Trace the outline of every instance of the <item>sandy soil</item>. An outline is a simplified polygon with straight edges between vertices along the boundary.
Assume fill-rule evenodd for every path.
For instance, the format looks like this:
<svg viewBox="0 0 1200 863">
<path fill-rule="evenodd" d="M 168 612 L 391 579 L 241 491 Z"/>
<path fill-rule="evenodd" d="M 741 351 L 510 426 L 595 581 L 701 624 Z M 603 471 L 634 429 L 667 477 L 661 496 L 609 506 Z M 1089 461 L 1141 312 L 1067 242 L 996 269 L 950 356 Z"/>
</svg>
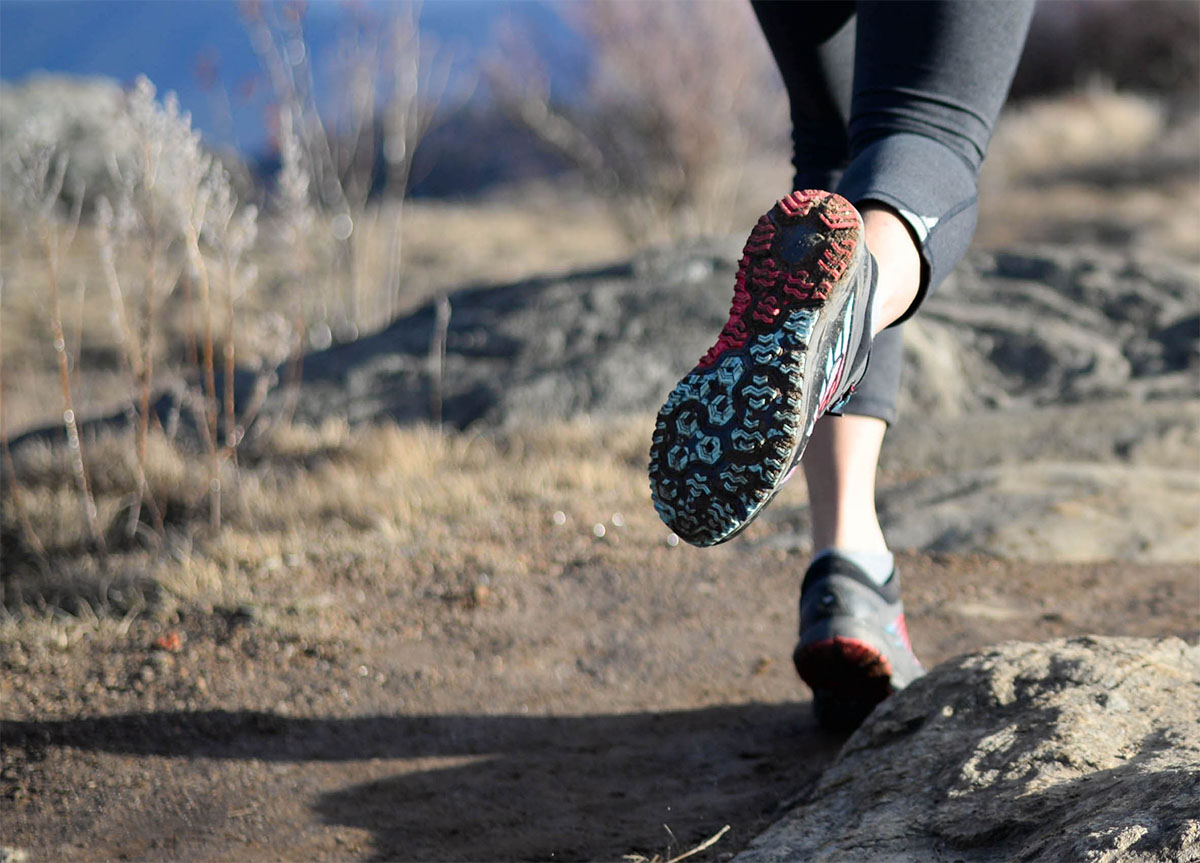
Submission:
<svg viewBox="0 0 1200 863">
<path fill-rule="evenodd" d="M 542 528 L 537 544 L 570 531 L 561 553 L 514 588 L 434 597 L 413 603 L 386 600 L 390 583 L 349 570 L 329 573 L 329 602 L 343 604 L 352 620 L 343 637 L 315 640 L 284 636 L 257 621 L 252 608 L 82 631 L 74 639 L 3 643 L 0 665 L 3 844 L 27 851 L 30 860 L 164 859 L 615 860 L 627 854 L 671 856 L 732 825 L 720 842 L 693 860 L 724 860 L 775 818 L 828 765 L 842 741 L 817 730 L 789 661 L 800 557 L 747 544 L 700 551 L 632 537 L 616 564 L 608 541 L 572 524 Z M 907 555 L 901 561 L 915 647 L 928 664 L 999 640 L 1048 638 L 1078 633 L 1196 636 L 1200 586 L 1193 566 L 1039 565 L 984 558 Z"/>
</svg>

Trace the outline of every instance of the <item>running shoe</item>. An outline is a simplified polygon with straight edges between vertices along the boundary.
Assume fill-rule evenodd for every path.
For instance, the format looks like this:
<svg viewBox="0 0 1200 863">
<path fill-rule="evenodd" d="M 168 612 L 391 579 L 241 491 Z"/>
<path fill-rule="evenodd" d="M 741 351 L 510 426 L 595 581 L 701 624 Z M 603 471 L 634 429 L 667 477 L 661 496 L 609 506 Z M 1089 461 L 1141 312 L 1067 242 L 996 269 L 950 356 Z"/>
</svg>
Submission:
<svg viewBox="0 0 1200 863">
<path fill-rule="evenodd" d="M 834 552 L 815 559 L 804 576 L 800 602 L 800 638 L 793 654 L 795 669 L 812 690 L 814 710 L 820 725 L 830 730 L 842 732 L 857 728 L 878 703 L 924 674 L 909 642 L 900 595 L 900 575 L 894 571 L 883 587 L 876 584 L 857 565 Z"/>
<path fill-rule="evenodd" d="M 870 317 L 875 284 L 875 264 L 864 243 L 862 217 L 846 199 L 826 191 L 794 191 L 761 217 L 745 245 L 736 278 L 730 316 L 714 346 L 676 386 L 657 416 L 650 454 L 650 480 L 654 504 L 664 522 L 685 542 L 708 547 L 732 538 L 751 522 L 794 472 L 818 418 L 841 407 L 865 372 L 873 333 Z"/>
</svg>

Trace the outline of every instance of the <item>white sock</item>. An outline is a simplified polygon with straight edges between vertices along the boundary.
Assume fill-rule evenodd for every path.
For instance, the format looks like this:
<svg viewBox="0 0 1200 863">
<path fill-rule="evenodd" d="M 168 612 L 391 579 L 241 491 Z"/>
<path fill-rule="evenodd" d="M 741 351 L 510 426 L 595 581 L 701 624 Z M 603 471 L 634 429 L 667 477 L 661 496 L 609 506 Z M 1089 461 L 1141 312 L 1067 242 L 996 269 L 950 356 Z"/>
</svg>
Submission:
<svg viewBox="0 0 1200 863">
<path fill-rule="evenodd" d="M 881 586 L 886 583 L 893 573 L 895 568 L 894 555 L 889 551 L 880 552 L 852 550 L 841 548 L 826 548 L 814 555 L 813 561 L 835 553 L 858 566 L 872 581 Z"/>
</svg>

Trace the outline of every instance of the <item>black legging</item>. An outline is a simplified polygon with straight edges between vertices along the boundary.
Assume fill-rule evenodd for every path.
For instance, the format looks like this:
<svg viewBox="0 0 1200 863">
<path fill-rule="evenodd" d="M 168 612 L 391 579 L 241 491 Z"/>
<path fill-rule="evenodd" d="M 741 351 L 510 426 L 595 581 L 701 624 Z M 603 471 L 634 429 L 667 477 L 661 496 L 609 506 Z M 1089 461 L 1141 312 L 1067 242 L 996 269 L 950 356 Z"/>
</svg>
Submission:
<svg viewBox="0 0 1200 863">
<path fill-rule="evenodd" d="M 922 279 L 916 300 L 901 321 L 912 314 L 926 295 L 952 271 L 970 244 L 977 218 L 977 178 L 992 130 L 1016 68 L 1033 9 L 1033 0 L 945 0 L 926 2 L 828 0 L 824 2 L 754 2 L 754 8 L 790 95 L 796 189 L 831 189 L 856 204 L 876 200 L 894 209 L 909 224 L 922 258 Z M 892 327 L 876 339 L 868 372 L 843 412 L 894 420 L 901 365 L 902 329 Z"/>
</svg>

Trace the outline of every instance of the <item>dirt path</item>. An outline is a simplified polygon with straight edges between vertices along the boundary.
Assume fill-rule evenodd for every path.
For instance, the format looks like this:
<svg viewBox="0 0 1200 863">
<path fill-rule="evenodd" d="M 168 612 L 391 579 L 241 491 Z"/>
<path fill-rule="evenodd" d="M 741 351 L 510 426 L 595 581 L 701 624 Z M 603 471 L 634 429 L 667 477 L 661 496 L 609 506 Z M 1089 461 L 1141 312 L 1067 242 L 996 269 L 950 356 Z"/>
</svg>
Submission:
<svg viewBox="0 0 1200 863">
<path fill-rule="evenodd" d="M 732 830 L 695 860 L 727 860 L 801 794 L 835 755 L 841 741 L 817 731 L 788 658 L 793 636 L 797 560 L 752 543 L 710 550 L 628 547 L 622 563 L 582 553 L 544 568 L 512 591 L 479 589 L 415 604 L 369 596 L 353 573 L 330 573 L 330 597 L 349 608 L 345 638 L 314 641 L 282 635 L 246 609 L 85 631 L 77 640 L 7 640 L 0 648 L 2 844 L 38 860 L 159 859 L 605 860 L 680 853 L 730 823 Z M 1200 582 L 1190 566 L 1036 565 L 982 558 L 904 556 L 912 637 L 928 663 L 999 640 L 1089 633 L 1196 637 Z"/>
</svg>

